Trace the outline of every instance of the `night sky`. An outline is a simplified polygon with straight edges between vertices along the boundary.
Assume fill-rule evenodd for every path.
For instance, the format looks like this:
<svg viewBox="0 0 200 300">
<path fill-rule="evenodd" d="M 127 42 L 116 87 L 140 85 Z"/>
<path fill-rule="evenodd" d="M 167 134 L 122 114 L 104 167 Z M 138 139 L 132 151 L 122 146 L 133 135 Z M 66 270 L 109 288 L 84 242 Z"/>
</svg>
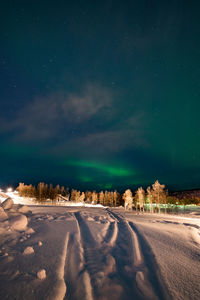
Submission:
<svg viewBox="0 0 200 300">
<path fill-rule="evenodd" d="M 200 1 L 177 0 L 157 1 L 153 0 L 109 1 L 8 1 L 1 1 L 0 10 L 0 186 L 16 185 L 20 182 L 35 184 L 40 181 L 82 189 L 119 189 L 145 187 L 151 184 L 157 179 L 171 190 L 196 188 L 200 186 L 200 19 Z"/>
</svg>

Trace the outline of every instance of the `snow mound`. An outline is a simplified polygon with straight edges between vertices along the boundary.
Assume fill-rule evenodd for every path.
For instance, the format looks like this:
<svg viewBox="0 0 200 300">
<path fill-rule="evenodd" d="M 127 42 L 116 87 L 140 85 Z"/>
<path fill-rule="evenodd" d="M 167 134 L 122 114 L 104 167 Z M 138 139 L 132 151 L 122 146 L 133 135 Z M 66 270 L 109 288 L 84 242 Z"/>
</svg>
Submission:
<svg viewBox="0 0 200 300">
<path fill-rule="evenodd" d="M 13 207 L 9 209 L 9 213 L 16 213 L 18 211 Z"/>
<path fill-rule="evenodd" d="M 8 196 L 8 195 L 2 192 L 0 192 L 0 203 L 9 197 Z"/>
<path fill-rule="evenodd" d="M 27 213 L 31 210 L 27 207 L 29 206 L 24 205 L 20 205 L 18 209 L 18 212 L 23 213 Z"/>
<path fill-rule="evenodd" d="M 8 198 L 1 203 L 1 207 L 3 207 L 5 209 L 10 209 L 14 203 L 12 198 Z"/>
<path fill-rule="evenodd" d="M 47 270 L 43 269 L 37 272 L 37 278 L 41 280 L 44 280 L 46 277 L 46 271 Z"/>
<path fill-rule="evenodd" d="M 1 221 L 7 219 L 8 217 L 7 213 L 4 211 L 3 207 L 0 207 L 0 219 Z"/>
<path fill-rule="evenodd" d="M 13 229 L 19 231 L 25 230 L 28 223 L 27 217 L 24 215 L 20 215 L 22 214 L 18 215 L 17 215 L 13 217 L 9 220 L 9 222 Z"/>
<path fill-rule="evenodd" d="M 25 255 L 29 255 L 34 253 L 34 251 L 33 247 L 27 246 L 29 247 L 26 247 L 23 253 Z"/>
<path fill-rule="evenodd" d="M 26 233 L 27 234 L 31 234 L 35 233 L 34 229 L 30 227 L 31 228 L 27 228 Z"/>
</svg>

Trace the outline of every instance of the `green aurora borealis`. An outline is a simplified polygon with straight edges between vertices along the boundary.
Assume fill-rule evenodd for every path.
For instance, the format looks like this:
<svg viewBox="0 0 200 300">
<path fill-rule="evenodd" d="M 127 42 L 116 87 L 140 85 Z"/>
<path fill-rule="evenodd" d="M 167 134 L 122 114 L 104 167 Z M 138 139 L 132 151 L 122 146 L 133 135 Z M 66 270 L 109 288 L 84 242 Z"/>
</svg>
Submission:
<svg viewBox="0 0 200 300">
<path fill-rule="evenodd" d="M 71 160 L 66 162 L 67 167 L 68 166 L 72 165 L 71 166 L 79 167 L 84 169 L 86 168 L 93 169 L 97 171 L 101 171 L 105 173 L 107 173 L 113 176 L 117 176 L 121 177 L 134 175 L 132 173 L 132 172 L 127 169 L 120 168 L 104 165 L 100 163 L 88 161 L 81 161 L 75 160 Z"/>
<path fill-rule="evenodd" d="M 40 181 L 82 189 L 123 189 L 150 185 L 157 179 L 171 189 L 187 189 L 200 187 L 200 127 L 199 122 L 200 100 L 200 39 L 199 35 L 200 27 L 199 11 L 200 5 L 199 1 L 142 1 L 75 1 L 71 4 L 66 1 L 27 1 L 6 1 L 1 4 L 0 15 L 0 157 L 0 187 L 21 182 L 34 184 Z"/>
</svg>

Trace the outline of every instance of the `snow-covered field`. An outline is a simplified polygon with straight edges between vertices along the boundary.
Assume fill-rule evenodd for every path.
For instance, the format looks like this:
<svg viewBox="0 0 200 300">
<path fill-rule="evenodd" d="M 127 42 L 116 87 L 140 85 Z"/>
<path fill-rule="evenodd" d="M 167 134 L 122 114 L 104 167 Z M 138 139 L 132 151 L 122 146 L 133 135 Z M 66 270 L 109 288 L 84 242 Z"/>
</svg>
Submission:
<svg viewBox="0 0 200 300">
<path fill-rule="evenodd" d="M 7 207 L 3 203 L 0 213 L 0 299 L 49 299 L 53 300 L 62 299 L 114 299 L 200 299 L 200 215 L 172 216 L 146 213 L 138 215 L 132 211 L 125 211 L 121 208 L 87 207 L 37 206 L 24 206 L 7 201 Z"/>
</svg>

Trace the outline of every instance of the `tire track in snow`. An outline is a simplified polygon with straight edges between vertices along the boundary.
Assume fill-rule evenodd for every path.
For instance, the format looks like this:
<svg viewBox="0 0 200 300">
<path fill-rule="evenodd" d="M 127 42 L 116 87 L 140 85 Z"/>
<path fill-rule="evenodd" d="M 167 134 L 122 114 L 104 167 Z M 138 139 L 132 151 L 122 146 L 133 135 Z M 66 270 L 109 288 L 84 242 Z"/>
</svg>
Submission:
<svg viewBox="0 0 200 300">
<path fill-rule="evenodd" d="M 66 299 L 75 300 L 79 298 L 79 294 L 81 294 L 84 296 L 82 297 L 84 300 L 85 289 L 81 291 L 80 287 L 82 288 L 83 284 L 81 278 L 79 278 L 79 274 L 82 269 L 83 264 L 82 257 L 82 253 L 81 248 L 79 244 L 79 238 L 78 234 L 71 234 L 69 238 L 68 251 L 68 255 L 65 267 L 65 279 L 67 286 L 67 292 L 64 299 Z M 77 282 L 78 283 L 78 287 L 80 288 L 77 288 Z"/>
<path fill-rule="evenodd" d="M 79 212 L 75 212 L 74 215 L 78 223 L 78 225 L 80 232 L 82 238 L 85 245 L 93 247 L 97 247 L 97 244 L 92 235 L 89 228 L 84 219 Z"/>
<path fill-rule="evenodd" d="M 112 251 L 116 261 L 117 265 L 118 272 L 126 290 L 125 299 L 132 299 L 134 298 L 139 299 L 167 299 L 169 298 L 158 278 L 157 270 L 155 270 L 156 266 L 156 262 L 154 260 L 154 256 L 149 246 L 142 236 L 138 232 L 136 228 L 132 222 L 127 222 L 125 218 L 114 212 L 109 209 L 107 209 L 108 214 L 112 217 L 113 216 L 118 222 L 118 234 L 115 246 Z M 148 253 L 144 250 L 144 249 L 148 249 Z"/>
<path fill-rule="evenodd" d="M 136 299 L 141 300 L 147 299 L 151 300 L 162 299 L 166 299 L 169 297 L 165 297 L 158 278 L 154 260 L 153 253 L 149 251 L 148 244 L 142 238 L 132 222 L 127 222 L 127 220 L 119 214 L 107 209 L 108 214 L 114 221 L 109 224 L 105 237 L 101 245 L 95 240 L 85 219 L 80 212 L 75 212 L 74 216 L 77 222 L 79 236 L 75 241 L 79 240 L 82 258 L 82 267 L 73 279 L 74 283 L 74 289 L 82 284 L 84 291 L 78 293 L 76 297 L 70 297 L 70 299 L 76 299 L 80 298 L 87 299 L 110 299 L 110 298 L 123 300 Z M 148 248 L 148 253 L 143 250 Z M 74 247 L 71 254 L 74 255 Z"/>
<path fill-rule="evenodd" d="M 115 243 L 117 238 L 118 233 L 118 229 L 117 222 L 110 222 L 110 224 L 107 230 L 106 236 L 105 237 L 102 243 L 105 243 L 110 246 L 114 246 Z"/>
<path fill-rule="evenodd" d="M 133 236 L 131 231 L 127 224 L 127 221 L 121 216 L 113 212 L 109 209 L 106 210 L 109 216 L 117 221 L 118 232 L 115 244 L 111 250 L 111 252 L 116 262 L 116 275 L 118 280 L 123 287 L 123 295 L 121 299 L 144 299 L 138 289 L 136 282 L 136 268 L 134 265 L 134 258 L 135 260 L 134 253 L 135 251 L 133 241 Z"/>
<path fill-rule="evenodd" d="M 95 284 L 94 280 L 92 280 L 92 276 L 93 274 L 96 270 L 95 261 L 94 257 L 97 255 L 96 250 L 97 244 L 92 235 L 89 228 L 84 219 L 79 212 L 75 212 L 74 215 L 77 221 L 78 229 L 80 234 L 80 238 L 82 245 L 83 250 L 84 264 L 82 272 L 83 272 L 83 281 L 85 288 L 86 296 L 87 294 L 86 299 L 91 300 L 93 299 L 93 287 Z"/>
<path fill-rule="evenodd" d="M 53 296 L 50 298 L 53 300 L 63 300 L 65 296 L 67 288 L 65 281 L 64 275 L 65 271 L 65 266 L 67 255 L 67 250 L 69 238 L 69 233 L 67 233 L 65 239 L 62 256 L 61 255 L 60 265 L 57 270 L 57 277 L 58 281 L 54 287 L 53 290 Z"/>
<path fill-rule="evenodd" d="M 160 272 L 160 269 L 157 263 L 153 252 L 150 246 L 142 234 L 141 235 L 137 228 L 133 222 L 129 222 L 129 224 L 133 230 L 137 235 L 142 253 L 144 258 L 146 269 L 147 267 L 147 273 L 148 279 L 151 284 L 154 288 L 155 289 L 159 299 L 172 299 L 172 297 L 165 283 L 162 279 L 162 276 Z"/>
<path fill-rule="evenodd" d="M 85 255 L 83 246 L 80 226 L 78 220 L 81 222 L 80 218 L 79 213 L 73 213 L 73 216 L 76 222 L 77 226 L 77 231 L 70 235 L 69 241 L 68 252 L 68 257 L 66 265 L 65 276 L 65 280 L 68 286 L 67 293 L 64 299 L 76 300 L 78 299 L 93 300 L 93 294 L 90 276 L 85 266 Z M 87 242 L 92 243 L 92 238 L 86 228 L 83 229 L 86 235 L 88 234 L 87 238 Z M 80 225 L 84 227 L 84 223 Z"/>
<path fill-rule="evenodd" d="M 111 293 L 115 295 L 116 292 L 121 291 L 121 287 L 112 282 L 109 278 L 110 274 L 112 274 L 115 269 L 115 260 L 110 254 L 110 249 L 115 240 L 116 236 L 116 230 L 115 225 L 109 227 L 108 231 L 106 235 L 106 240 L 100 246 L 93 237 L 87 224 L 84 218 L 78 212 L 74 214 L 77 221 L 80 233 L 83 250 L 84 262 L 84 267 L 82 271 L 85 275 L 84 280 L 86 288 L 89 291 L 87 300 L 92 298 L 97 299 L 108 299 L 108 293 Z M 113 297 L 119 300 L 119 294 Z M 90 282 L 90 284 L 86 283 Z"/>
<path fill-rule="evenodd" d="M 139 266 L 143 261 L 143 259 L 140 247 L 137 236 L 135 232 L 131 227 L 129 223 L 126 221 L 128 229 L 132 234 L 131 235 L 131 239 L 132 247 L 134 255 L 134 261 L 133 263 L 135 267 Z"/>
<path fill-rule="evenodd" d="M 142 253 L 141 247 L 139 242 L 138 237 L 133 227 L 133 223 L 131 222 L 127 222 L 127 225 L 129 229 L 132 233 L 132 242 L 134 253 L 135 258 L 133 263 L 136 268 L 136 283 L 138 288 L 145 298 L 150 299 L 155 299 L 157 298 L 153 290 L 153 286 L 149 280 L 150 276 L 149 271 L 146 265 L 145 261 L 144 256 Z"/>
</svg>

